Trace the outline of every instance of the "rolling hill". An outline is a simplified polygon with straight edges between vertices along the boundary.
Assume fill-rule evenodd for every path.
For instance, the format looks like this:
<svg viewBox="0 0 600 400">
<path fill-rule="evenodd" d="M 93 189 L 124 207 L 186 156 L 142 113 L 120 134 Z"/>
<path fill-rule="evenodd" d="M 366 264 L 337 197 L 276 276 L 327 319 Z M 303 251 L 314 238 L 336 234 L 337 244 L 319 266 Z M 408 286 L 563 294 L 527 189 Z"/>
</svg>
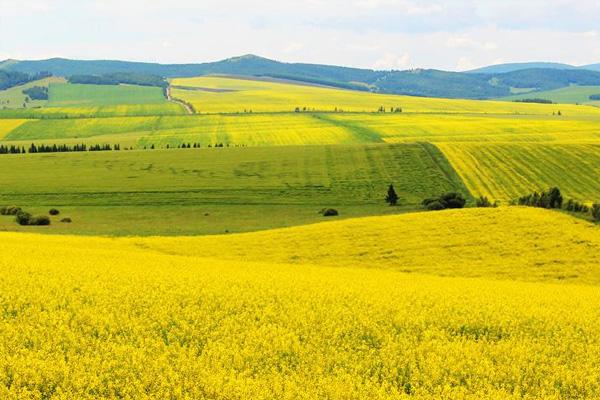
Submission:
<svg viewBox="0 0 600 400">
<path fill-rule="evenodd" d="M 576 66 L 562 63 L 542 62 L 524 62 L 520 63 L 507 63 L 488 66 L 468 71 L 466 72 L 472 73 L 495 74 L 512 72 L 527 69 L 553 69 L 564 70 L 562 69 L 571 70 L 578 69 L 585 70 L 600 71 L 600 64 L 592 64 L 580 66 Z"/>
<path fill-rule="evenodd" d="M 559 69 L 555 64 L 529 64 L 527 69 L 501 68 L 484 73 L 463 73 L 420 69 L 405 71 L 382 71 L 334 66 L 299 63 L 283 63 L 252 55 L 247 55 L 210 63 L 190 64 L 162 64 L 101 60 L 93 61 L 71 60 L 59 58 L 35 61 L 11 61 L 0 64 L 0 71 L 9 71 L 31 74 L 49 72 L 58 76 L 67 76 L 84 74 L 98 75 L 121 72 L 160 75 L 169 78 L 219 74 L 246 76 L 266 76 L 357 90 L 366 90 L 383 93 L 435 97 L 484 99 L 509 96 L 513 87 L 541 90 L 554 89 L 574 84 L 581 85 L 600 85 L 600 71 L 590 71 L 583 69 Z"/>
<path fill-rule="evenodd" d="M 486 210 L 465 210 L 346 221 L 254 234 L 198 238 L 109 238 L 0 233 L 0 293 L 0 369 L 6 378 L 0 382 L 1 398 L 121 398 L 350 399 L 429 399 L 596 398 L 599 389 L 600 335 L 597 227 L 551 211 L 514 208 Z"/>
<path fill-rule="evenodd" d="M 528 69 L 556 69 L 561 70 L 565 69 L 570 70 L 579 68 L 568 64 L 547 62 L 525 62 L 521 63 L 509 63 L 493 65 L 475 69 L 466 72 L 481 74 L 499 74 L 513 72 Z"/>
<path fill-rule="evenodd" d="M 590 99 L 590 96 L 595 95 L 600 95 L 600 86 L 582 86 L 573 85 L 553 90 L 542 91 L 531 93 L 527 93 L 510 96 L 502 99 L 511 101 L 518 100 L 535 98 L 536 99 L 544 99 L 549 100 L 555 103 L 566 104 L 586 104 L 599 105 L 600 101 Z"/>
</svg>

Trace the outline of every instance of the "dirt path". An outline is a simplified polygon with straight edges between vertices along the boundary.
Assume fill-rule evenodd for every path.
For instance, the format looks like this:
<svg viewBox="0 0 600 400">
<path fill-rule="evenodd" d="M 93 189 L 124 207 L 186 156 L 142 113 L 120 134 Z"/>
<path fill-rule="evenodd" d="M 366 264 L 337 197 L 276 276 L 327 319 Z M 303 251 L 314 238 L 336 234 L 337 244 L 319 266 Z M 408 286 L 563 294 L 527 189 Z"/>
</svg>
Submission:
<svg viewBox="0 0 600 400">
<path fill-rule="evenodd" d="M 181 100 L 173 98 L 171 94 L 171 86 L 168 86 L 166 90 L 166 94 L 168 101 L 170 101 L 179 104 L 184 107 L 185 111 L 186 110 L 187 114 L 191 114 L 189 115 L 195 114 L 195 111 L 191 105 Z"/>
</svg>

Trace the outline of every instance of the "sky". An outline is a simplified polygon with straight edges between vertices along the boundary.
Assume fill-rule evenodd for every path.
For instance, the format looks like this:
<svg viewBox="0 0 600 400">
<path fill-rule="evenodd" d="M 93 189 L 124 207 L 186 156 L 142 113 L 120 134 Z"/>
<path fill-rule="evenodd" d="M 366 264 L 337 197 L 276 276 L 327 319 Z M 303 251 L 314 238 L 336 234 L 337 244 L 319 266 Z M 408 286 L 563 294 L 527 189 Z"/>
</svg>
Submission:
<svg viewBox="0 0 600 400">
<path fill-rule="evenodd" d="M 492 64 L 511 62 L 542 61 L 562 62 L 577 65 L 600 63 L 600 0 L 460 0 L 448 1 L 426 0 L 321 0 L 289 1 L 245 0 L 0 0 L 0 59 L 42 59 L 56 57 L 83 59 L 116 59 L 168 63 L 190 63 L 214 61 L 246 54 L 254 54 L 286 62 L 304 62 L 378 69 L 432 68 L 461 71 Z"/>
</svg>

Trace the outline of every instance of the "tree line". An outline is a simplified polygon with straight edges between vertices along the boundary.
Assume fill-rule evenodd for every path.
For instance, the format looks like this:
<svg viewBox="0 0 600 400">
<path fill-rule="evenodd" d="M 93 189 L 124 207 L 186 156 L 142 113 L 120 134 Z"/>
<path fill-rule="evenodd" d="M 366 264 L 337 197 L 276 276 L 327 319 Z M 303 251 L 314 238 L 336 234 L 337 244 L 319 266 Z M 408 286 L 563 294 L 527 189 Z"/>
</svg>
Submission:
<svg viewBox="0 0 600 400">
<path fill-rule="evenodd" d="M 571 199 L 565 202 L 563 195 L 558 187 L 553 187 L 540 193 L 536 192 L 520 197 L 511 203 L 517 205 L 550 209 L 561 209 L 569 212 L 585 214 L 591 215 L 592 219 L 597 222 L 600 222 L 600 203 L 595 203 L 590 206 L 575 200 Z"/>
<path fill-rule="evenodd" d="M 554 104 L 554 102 L 548 99 L 534 98 L 527 98 L 523 99 L 520 99 L 514 100 L 514 102 L 527 103 L 548 104 Z"/>
<path fill-rule="evenodd" d="M 93 144 L 95 145 L 79 144 L 72 145 L 62 144 L 58 145 L 56 144 L 48 145 L 32 143 L 29 147 L 14 145 L 0 145 L 0 155 L 5 154 L 22 154 L 76 152 L 97 151 L 122 151 L 121 144 Z M 154 144 L 137 149 L 149 150 L 160 149 L 195 149 L 204 147 L 209 148 L 242 147 L 246 147 L 246 145 L 235 145 L 220 143 L 210 144 L 203 146 L 199 143 L 182 143 L 175 145 L 167 145 L 163 147 L 159 147 Z M 123 150 L 133 150 L 137 148 L 132 147 L 124 147 Z"/>
<path fill-rule="evenodd" d="M 42 72 L 34 74 L 29 74 L 20 72 L 12 71 L 0 70 L 0 90 L 4 90 L 13 87 L 21 85 L 37 80 L 45 78 L 51 76 L 51 74 L 47 72 Z"/>
<path fill-rule="evenodd" d="M 69 83 L 76 84 L 112 85 L 126 84 L 144 86 L 160 87 L 166 89 L 169 84 L 162 76 L 138 73 L 123 72 L 121 73 L 113 73 L 101 75 L 73 75 L 68 78 Z"/>
</svg>

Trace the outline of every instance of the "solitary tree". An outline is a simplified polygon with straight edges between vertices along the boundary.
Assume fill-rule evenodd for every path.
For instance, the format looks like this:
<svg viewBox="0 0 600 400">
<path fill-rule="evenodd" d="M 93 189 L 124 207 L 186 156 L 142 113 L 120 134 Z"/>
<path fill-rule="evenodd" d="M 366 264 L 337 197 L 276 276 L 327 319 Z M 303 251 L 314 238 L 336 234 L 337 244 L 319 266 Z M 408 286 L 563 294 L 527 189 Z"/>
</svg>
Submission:
<svg viewBox="0 0 600 400">
<path fill-rule="evenodd" d="M 387 203 L 391 206 L 396 206 L 398 202 L 399 198 L 394 188 L 393 184 L 390 184 L 389 188 L 388 189 L 387 195 L 385 199 Z"/>
</svg>

